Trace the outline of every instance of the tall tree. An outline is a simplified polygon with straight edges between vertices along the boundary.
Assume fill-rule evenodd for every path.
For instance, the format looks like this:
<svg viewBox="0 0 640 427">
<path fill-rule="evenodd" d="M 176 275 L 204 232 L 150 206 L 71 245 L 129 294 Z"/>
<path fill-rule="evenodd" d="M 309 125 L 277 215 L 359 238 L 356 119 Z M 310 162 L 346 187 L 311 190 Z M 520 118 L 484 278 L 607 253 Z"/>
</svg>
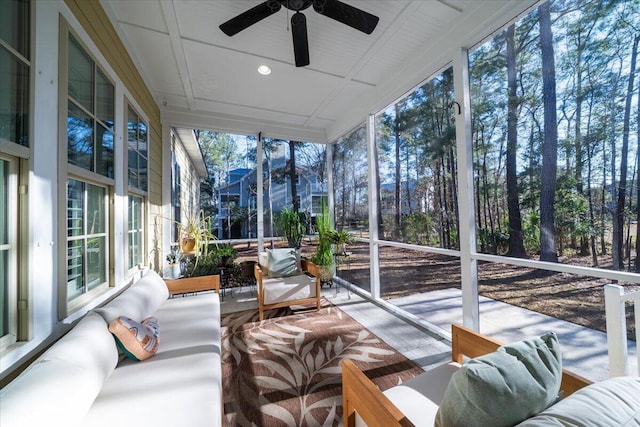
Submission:
<svg viewBox="0 0 640 427">
<path fill-rule="evenodd" d="M 289 151 L 290 155 L 289 166 L 289 177 L 291 190 L 292 202 L 292 210 L 296 213 L 298 213 L 300 208 L 300 201 L 298 197 L 297 188 L 297 183 L 296 158 L 296 147 L 301 143 L 297 141 L 289 141 Z"/>
<path fill-rule="evenodd" d="M 509 226 L 509 238 L 508 242 L 509 246 L 507 256 L 525 258 L 526 254 L 523 243 L 522 232 L 522 226 L 517 175 L 517 159 L 518 137 L 517 133 L 518 119 L 517 75 L 516 64 L 515 31 L 515 25 L 513 24 L 506 29 L 506 49 L 508 105 L 507 130 L 506 171 L 507 199 Z"/>
<path fill-rule="evenodd" d="M 627 174 L 629 143 L 630 125 L 631 103 L 633 95 L 638 43 L 640 39 L 640 33 L 636 33 L 632 47 L 631 60 L 626 97 L 624 113 L 622 142 L 620 166 L 620 176 L 618 184 L 617 198 L 613 223 L 613 252 L 612 254 L 613 268 L 617 270 L 622 270 L 624 266 L 623 260 L 624 224 L 624 212 L 627 187 Z"/>
<path fill-rule="evenodd" d="M 544 134 L 541 151 L 542 157 L 542 167 L 540 205 L 540 261 L 558 262 L 556 249 L 555 218 L 554 206 L 555 202 L 557 163 L 557 139 L 556 84 L 554 52 L 550 13 L 550 2 L 546 1 L 538 7 L 540 34 L 540 43 L 542 63 L 544 118 Z"/>
</svg>

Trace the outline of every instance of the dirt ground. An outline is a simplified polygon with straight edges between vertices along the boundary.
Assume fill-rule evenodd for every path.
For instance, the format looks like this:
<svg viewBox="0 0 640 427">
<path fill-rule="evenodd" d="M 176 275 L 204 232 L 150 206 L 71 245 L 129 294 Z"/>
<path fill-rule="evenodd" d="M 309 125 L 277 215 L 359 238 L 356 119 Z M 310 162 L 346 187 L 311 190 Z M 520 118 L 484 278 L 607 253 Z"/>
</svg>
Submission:
<svg viewBox="0 0 640 427">
<path fill-rule="evenodd" d="M 604 295 L 603 285 L 612 281 L 564 273 L 559 273 L 495 263 L 479 262 L 478 267 L 479 287 L 480 295 L 531 310 L 596 330 L 605 331 Z M 461 287 L 461 276 L 458 258 L 391 247 L 381 247 L 381 293 L 385 300 L 414 293 Z M 350 256 L 340 264 L 338 275 L 364 289 L 369 291 L 369 250 L 366 244 L 353 243 L 348 245 Z M 248 259 L 255 260 L 257 256 L 255 245 L 249 248 L 245 245 L 238 245 L 238 262 Z M 589 266 L 591 257 L 561 257 L 560 263 Z M 629 338 L 633 339 L 635 332 L 631 307 L 627 307 Z M 310 257 L 315 250 L 311 241 L 303 241 L 302 254 Z M 611 257 L 600 257 L 600 268 L 610 268 Z M 631 291 L 640 289 L 639 285 L 620 283 Z"/>
</svg>

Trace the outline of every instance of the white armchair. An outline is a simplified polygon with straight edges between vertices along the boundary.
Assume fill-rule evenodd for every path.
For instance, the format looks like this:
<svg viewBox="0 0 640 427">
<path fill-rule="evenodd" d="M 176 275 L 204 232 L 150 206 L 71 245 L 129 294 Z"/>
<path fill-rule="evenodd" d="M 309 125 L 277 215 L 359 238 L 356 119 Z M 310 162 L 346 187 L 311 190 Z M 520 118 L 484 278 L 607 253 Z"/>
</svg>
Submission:
<svg viewBox="0 0 640 427">
<path fill-rule="evenodd" d="M 307 260 L 300 260 L 295 249 L 288 248 L 286 249 L 276 249 L 266 252 L 260 253 L 258 262 L 255 266 L 254 270 L 257 286 L 257 296 L 259 308 L 259 317 L 262 321 L 264 317 L 264 311 L 294 305 L 315 304 L 318 311 L 320 309 L 321 285 L 317 265 Z"/>
</svg>

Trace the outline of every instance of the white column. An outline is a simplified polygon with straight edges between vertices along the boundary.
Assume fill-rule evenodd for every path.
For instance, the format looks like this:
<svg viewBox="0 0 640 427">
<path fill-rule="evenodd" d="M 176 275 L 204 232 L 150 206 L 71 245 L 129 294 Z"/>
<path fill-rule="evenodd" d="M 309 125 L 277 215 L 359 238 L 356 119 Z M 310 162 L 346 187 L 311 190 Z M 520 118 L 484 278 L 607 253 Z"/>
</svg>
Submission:
<svg viewBox="0 0 640 427">
<path fill-rule="evenodd" d="M 370 265 L 370 278 L 371 294 L 373 298 L 380 298 L 380 279 L 378 233 L 378 198 L 376 186 L 376 175 L 375 166 L 376 162 L 375 155 L 375 117 L 372 113 L 368 118 L 366 125 L 368 165 L 369 165 L 368 184 L 369 225 Z"/>
<path fill-rule="evenodd" d="M 162 238 L 161 244 L 162 250 L 162 256 L 159 258 L 164 271 L 166 256 L 171 251 L 172 237 L 172 230 L 175 225 L 173 221 L 172 198 L 172 150 L 171 131 L 170 127 L 163 123 L 161 127 L 162 133 L 162 162 L 161 166 L 162 170 L 162 218 L 156 218 L 153 222 L 153 227 L 160 227 Z"/>
<path fill-rule="evenodd" d="M 331 144 L 327 144 L 325 153 L 326 159 L 326 167 L 327 185 L 328 207 L 330 214 L 332 227 L 336 228 L 335 227 L 335 207 L 334 192 L 333 159 L 333 150 L 334 146 Z"/>
<path fill-rule="evenodd" d="M 453 106 L 456 116 L 456 144 L 457 148 L 458 201 L 460 229 L 460 254 L 462 286 L 463 325 L 479 332 L 479 306 L 478 295 L 477 262 L 472 256 L 476 251 L 475 219 L 473 189 L 473 163 L 469 77 L 468 54 L 466 49 L 462 48 L 453 59 L 454 83 L 456 101 L 458 105 Z"/>
<path fill-rule="evenodd" d="M 264 231 L 263 186 L 263 157 L 262 134 L 258 132 L 257 149 L 256 153 L 257 195 L 256 205 L 257 213 L 257 228 L 258 252 L 264 251 Z"/>
</svg>

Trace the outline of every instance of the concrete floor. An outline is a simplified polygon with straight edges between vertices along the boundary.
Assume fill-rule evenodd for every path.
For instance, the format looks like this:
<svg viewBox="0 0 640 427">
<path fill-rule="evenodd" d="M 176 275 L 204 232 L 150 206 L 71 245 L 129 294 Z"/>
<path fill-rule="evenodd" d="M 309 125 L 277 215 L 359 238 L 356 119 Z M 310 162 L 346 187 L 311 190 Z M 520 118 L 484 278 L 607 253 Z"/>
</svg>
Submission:
<svg viewBox="0 0 640 427">
<path fill-rule="evenodd" d="M 504 342 L 511 342 L 543 334 L 552 330 L 558 335 L 563 354 L 564 367 L 595 382 L 609 377 L 606 334 L 538 313 L 480 296 L 480 316 L 481 332 Z M 450 359 L 450 343 L 420 327 L 415 326 L 396 315 L 344 288 L 335 285 L 331 288 L 324 287 L 322 292 L 325 297 L 390 345 L 425 369 Z M 462 323 L 461 291 L 457 289 L 447 289 L 439 291 L 419 294 L 393 299 L 388 302 L 410 313 L 414 319 L 422 320 L 449 332 L 451 323 Z M 254 290 L 248 287 L 234 288 L 231 294 L 228 290 L 221 307 L 222 313 L 258 308 Z M 638 374 L 635 342 L 629 341 L 630 372 Z"/>
</svg>

